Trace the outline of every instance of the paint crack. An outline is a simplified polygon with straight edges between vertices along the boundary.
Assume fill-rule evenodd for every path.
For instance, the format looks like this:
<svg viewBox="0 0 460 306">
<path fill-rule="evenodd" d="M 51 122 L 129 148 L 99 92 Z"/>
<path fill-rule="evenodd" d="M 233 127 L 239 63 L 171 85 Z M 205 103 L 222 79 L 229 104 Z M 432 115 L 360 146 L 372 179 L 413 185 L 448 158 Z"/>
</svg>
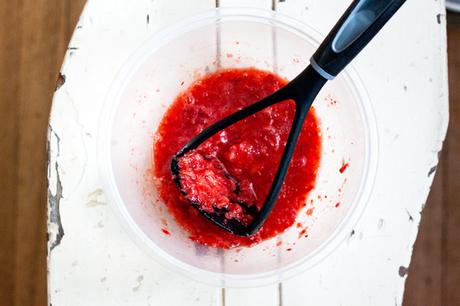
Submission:
<svg viewBox="0 0 460 306">
<path fill-rule="evenodd" d="M 60 211 L 60 201 L 63 197 L 63 189 L 59 173 L 59 168 L 57 160 L 51 165 L 51 159 L 50 140 L 53 136 L 56 140 L 56 147 L 57 149 L 56 158 L 58 158 L 60 154 L 60 138 L 53 129 L 51 125 L 49 125 L 49 137 L 47 145 L 48 149 L 48 205 L 49 203 L 48 219 L 49 227 L 48 231 L 49 239 L 49 254 L 57 246 L 61 243 L 62 239 L 64 236 L 64 231 L 61 220 Z M 50 178 L 53 173 L 53 171 L 56 176 L 56 189 L 54 195 L 50 187 Z M 53 225 L 58 229 L 54 230 L 51 227 Z"/>
</svg>

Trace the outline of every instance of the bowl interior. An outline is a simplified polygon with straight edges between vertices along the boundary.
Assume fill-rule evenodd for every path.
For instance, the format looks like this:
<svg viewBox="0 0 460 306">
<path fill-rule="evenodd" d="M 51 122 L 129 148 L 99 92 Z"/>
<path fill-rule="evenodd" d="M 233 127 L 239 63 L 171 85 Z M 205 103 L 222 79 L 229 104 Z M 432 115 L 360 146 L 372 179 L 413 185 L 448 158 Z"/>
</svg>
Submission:
<svg viewBox="0 0 460 306">
<path fill-rule="evenodd" d="M 314 105 L 321 123 L 323 146 L 322 159 L 315 189 L 311 192 L 304 210 L 298 216 L 300 227 L 294 226 L 281 235 L 251 248 L 243 248 L 235 250 L 219 250 L 198 245 L 188 239 L 188 234 L 177 225 L 158 196 L 152 180 L 152 145 L 155 132 L 163 115 L 178 93 L 186 88 L 198 77 L 221 68 L 234 67 L 253 67 L 273 71 L 290 80 L 305 68 L 318 43 L 314 38 L 316 34 L 306 27 L 271 12 L 236 13 L 219 10 L 210 12 L 161 33 L 150 40 L 131 58 L 113 89 L 107 104 L 107 120 L 102 123 L 101 134 L 106 139 L 100 154 L 107 166 L 102 173 L 106 180 L 109 195 L 133 235 L 147 249 L 162 260 L 200 280 L 219 285 L 223 280 L 238 285 L 241 280 L 262 278 L 276 280 L 282 272 L 286 276 L 292 267 L 317 262 L 327 254 L 327 249 L 338 242 L 344 229 L 360 211 L 361 196 L 369 178 L 369 164 L 372 147 L 369 138 L 369 119 L 372 115 L 365 106 L 366 100 L 356 87 L 356 81 L 347 71 L 327 84 L 315 101 Z M 340 170 L 345 163 L 350 165 L 342 174 Z M 165 235 L 161 229 L 167 229 L 172 235 Z"/>
</svg>

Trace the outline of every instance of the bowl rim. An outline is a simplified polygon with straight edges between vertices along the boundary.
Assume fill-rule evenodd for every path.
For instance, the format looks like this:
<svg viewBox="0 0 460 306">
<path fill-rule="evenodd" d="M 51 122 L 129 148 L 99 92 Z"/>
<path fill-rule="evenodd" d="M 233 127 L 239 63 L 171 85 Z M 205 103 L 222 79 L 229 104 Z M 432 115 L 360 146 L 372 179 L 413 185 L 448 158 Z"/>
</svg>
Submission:
<svg viewBox="0 0 460 306">
<path fill-rule="evenodd" d="M 357 97 L 359 112 L 365 126 L 365 158 L 362 178 L 358 190 L 349 210 L 330 235 L 318 247 L 305 257 L 278 269 L 267 272 L 254 274 L 233 274 L 209 271 L 188 264 L 172 256 L 151 240 L 146 235 L 133 219 L 125 206 L 116 184 L 113 170 L 110 146 L 112 124 L 123 89 L 137 70 L 150 55 L 168 42 L 188 31 L 205 25 L 212 21 L 220 21 L 226 18 L 248 18 L 252 20 L 267 21 L 274 25 L 281 25 L 304 38 L 309 38 L 317 47 L 324 36 L 310 26 L 294 18 L 275 11 L 256 8 L 234 7 L 208 9 L 184 19 L 151 35 L 127 60 L 118 72 L 114 75 L 114 79 L 106 95 L 99 122 L 97 142 L 97 160 L 100 179 L 115 213 L 133 241 L 159 263 L 174 271 L 206 284 L 221 287 L 254 287 L 272 284 L 292 277 L 317 265 L 330 255 L 349 235 L 362 215 L 366 207 L 373 188 L 378 166 L 378 134 L 376 118 L 374 113 L 369 95 L 360 76 L 351 64 L 341 74 L 352 92 L 353 96 Z"/>
</svg>

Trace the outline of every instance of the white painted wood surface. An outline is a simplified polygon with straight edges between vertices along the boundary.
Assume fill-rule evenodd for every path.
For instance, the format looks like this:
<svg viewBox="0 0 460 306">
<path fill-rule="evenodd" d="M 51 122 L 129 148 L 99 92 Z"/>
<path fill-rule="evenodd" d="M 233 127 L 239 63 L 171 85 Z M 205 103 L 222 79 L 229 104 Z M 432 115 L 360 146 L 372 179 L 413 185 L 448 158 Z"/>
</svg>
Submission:
<svg viewBox="0 0 460 306">
<path fill-rule="evenodd" d="M 153 261 L 134 244 L 123 230 L 107 203 L 97 174 L 96 155 L 96 133 L 99 115 L 105 95 L 114 76 L 128 56 L 152 33 L 184 17 L 216 5 L 215 0 L 89 0 L 73 37 L 61 72 L 66 81 L 55 93 L 49 127 L 49 296 L 51 305 L 290 305 L 401 305 L 406 271 L 409 264 L 422 210 L 431 184 L 448 121 L 445 13 L 443 0 L 409 0 L 398 15 L 355 61 L 354 65 L 364 80 L 376 112 L 380 137 L 380 158 L 376 186 L 370 200 L 370 205 L 347 241 L 322 263 L 306 273 L 277 285 L 252 289 L 223 289 L 206 286 L 172 273 Z M 219 0 L 221 6 L 251 6 L 272 8 L 299 19 L 326 34 L 348 4 L 349 0 L 287 0 L 274 3 L 270 0 Z"/>
</svg>

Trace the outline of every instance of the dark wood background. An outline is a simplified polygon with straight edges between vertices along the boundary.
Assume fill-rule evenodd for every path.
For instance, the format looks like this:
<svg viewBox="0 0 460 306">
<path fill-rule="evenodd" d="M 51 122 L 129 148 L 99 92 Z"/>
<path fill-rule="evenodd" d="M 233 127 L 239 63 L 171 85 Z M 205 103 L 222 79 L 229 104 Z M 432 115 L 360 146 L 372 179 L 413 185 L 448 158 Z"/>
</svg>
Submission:
<svg viewBox="0 0 460 306">
<path fill-rule="evenodd" d="M 46 130 L 53 91 L 58 72 L 69 40 L 84 4 L 85 0 L 0 0 L 0 193 L 1 197 L 0 212 L 0 305 L 23 306 L 46 305 L 46 158 Z M 460 234 L 456 231 L 460 221 L 460 210 L 457 206 L 460 198 L 460 107 L 460 15 L 448 14 L 448 27 L 450 96 L 450 126 L 433 187 L 424 212 L 407 281 L 404 302 L 404 306 L 439 306 L 460 305 Z"/>
</svg>

